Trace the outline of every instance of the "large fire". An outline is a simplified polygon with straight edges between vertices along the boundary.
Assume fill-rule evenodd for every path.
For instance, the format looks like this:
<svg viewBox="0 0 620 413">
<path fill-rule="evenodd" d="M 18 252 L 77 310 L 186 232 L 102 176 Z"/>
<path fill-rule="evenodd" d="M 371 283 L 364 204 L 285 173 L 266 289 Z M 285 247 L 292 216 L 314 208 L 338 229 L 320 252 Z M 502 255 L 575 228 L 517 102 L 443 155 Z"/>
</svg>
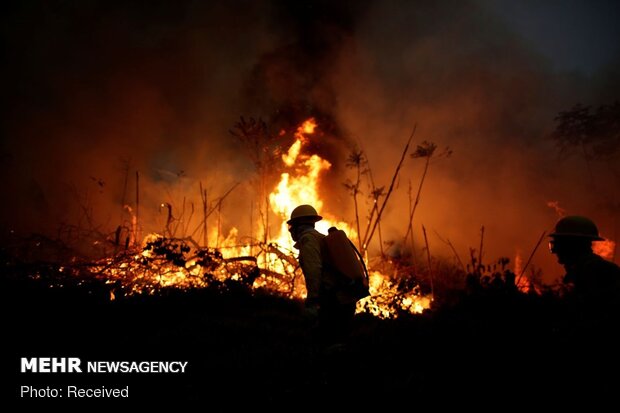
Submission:
<svg viewBox="0 0 620 413">
<path fill-rule="evenodd" d="M 312 204 L 324 218 L 315 225 L 320 232 L 327 233 L 328 228 L 334 226 L 345 231 L 351 240 L 359 240 L 358 234 L 349 223 L 337 219 L 326 207 L 321 195 L 321 178 L 332 167 L 331 163 L 317 154 L 308 153 L 309 142 L 313 139 L 320 139 L 319 126 L 314 118 L 303 122 L 294 132 L 294 141 L 280 157 L 280 176 L 278 182 L 261 194 L 261 198 L 269 200 L 264 206 L 270 210 L 260 212 L 277 218 L 275 222 L 257 224 L 258 230 L 264 232 L 260 242 L 239 237 L 239 231 L 234 227 L 224 236 L 219 223 L 208 231 L 205 217 L 203 246 L 190 237 L 174 238 L 169 227 L 172 217 L 171 204 L 161 204 L 169 211 L 165 234 L 148 234 L 139 246 L 127 248 L 139 237 L 138 213 L 128 206 L 124 207 L 131 217 L 129 236 L 124 250 L 90 265 L 90 272 L 111 285 L 110 298 L 114 299 L 119 295 L 156 294 L 164 288 L 186 289 L 207 287 L 215 284 L 227 285 L 238 282 L 249 288 L 293 299 L 303 299 L 307 295 L 303 277 L 286 223 L 293 209 L 300 204 Z M 392 318 L 403 312 L 420 313 L 431 306 L 433 297 L 422 293 L 416 280 L 425 274 L 418 274 L 414 268 L 402 268 L 383 256 L 373 265 L 366 264 L 370 271 L 369 284 L 371 295 L 358 302 L 357 311 L 369 313 L 382 318 Z M 515 287 L 522 292 L 528 292 L 534 285 L 527 270 L 530 259 L 524 264 L 521 251 L 516 252 L 513 271 Z M 608 259 L 613 259 L 616 244 L 610 240 L 593 243 L 594 252 Z M 70 275 L 78 273 L 72 266 L 60 268 L 62 274 Z M 482 265 L 480 269 L 471 268 L 482 279 L 489 278 Z M 508 261 L 501 263 L 503 269 Z M 429 256 L 429 269 L 432 261 Z"/>
<path fill-rule="evenodd" d="M 97 264 L 95 271 L 105 277 L 108 283 L 120 284 L 125 294 L 142 293 L 152 293 L 161 287 L 193 288 L 206 286 L 214 282 L 239 281 L 251 282 L 252 288 L 263 289 L 293 298 L 304 298 L 306 294 L 305 288 L 286 223 L 292 210 L 300 204 L 312 204 L 325 218 L 317 223 L 317 230 L 325 234 L 330 226 L 335 226 L 345 231 L 354 240 L 358 235 L 348 223 L 336 220 L 324 207 L 320 194 L 321 174 L 331 167 L 331 163 L 316 154 L 305 154 L 304 148 L 318 126 L 315 119 L 311 118 L 302 123 L 294 133 L 295 141 L 282 156 L 282 172 L 278 183 L 268 197 L 271 211 L 280 218 L 279 231 L 265 244 L 239 246 L 235 227 L 224 239 L 218 232 L 209 233 L 210 244 L 220 246 L 216 249 L 210 249 L 179 240 L 170 240 L 156 234 L 151 234 L 144 239 L 141 252 L 125 257 L 120 261 L 116 258 L 104 260 Z M 370 296 L 358 302 L 358 312 L 368 312 L 382 318 L 395 317 L 399 311 L 419 313 L 430 307 L 431 298 L 420 294 L 418 290 L 404 291 L 398 288 L 398 273 L 390 277 L 378 271 L 370 271 Z M 249 277 L 247 267 L 254 265 L 256 269 Z"/>
</svg>

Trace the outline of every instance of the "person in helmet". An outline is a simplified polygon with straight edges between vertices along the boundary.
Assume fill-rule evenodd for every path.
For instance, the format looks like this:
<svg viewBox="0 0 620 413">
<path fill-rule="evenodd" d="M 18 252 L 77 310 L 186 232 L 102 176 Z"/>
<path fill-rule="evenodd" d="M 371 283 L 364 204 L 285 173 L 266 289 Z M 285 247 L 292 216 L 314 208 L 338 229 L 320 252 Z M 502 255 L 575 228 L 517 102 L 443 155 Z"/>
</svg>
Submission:
<svg viewBox="0 0 620 413">
<path fill-rule="evenodd" d="M 582 309 L 592 314 L 606 312 L 617 309 L 617 302 L 620 298 L 620 268 L 614 263 L 606 260 L 593 252 L 592 247 L 592 242 L 605 240 L 599 236 L 598 229 L 594 222 L 587 217 L 579 216 L 566 216 L 559 220 L 556 224 L 553 232 L 549 235 L 551 239 L 549 243 L 550 251 L 557 256 L 558 261 L 564 268 L 566 272 L 563 281 L 569 288 L 571 293 L 577 298 L 579 304 L 583 305 Z"/>
<path fill-rule="evenodd" d="M 321 345 L 326 349 L 344 348 L 355 312 L 355 302 L 342 302 L 338 297 L 336 276 L 324 263 L 322 246 L 325 235 L 315 230 L 315 223 L 322 219 L 313 206 L 305 204 L 298 206 L 293 210 L 287 223 L 292 238 L 295 242 L 294 247 L 299 250 L 299 262 L 304 276 L 307 293 L 307 297 L 305 301 L 305 313 L 311 317 L 317 316 Z"/>
</svg>

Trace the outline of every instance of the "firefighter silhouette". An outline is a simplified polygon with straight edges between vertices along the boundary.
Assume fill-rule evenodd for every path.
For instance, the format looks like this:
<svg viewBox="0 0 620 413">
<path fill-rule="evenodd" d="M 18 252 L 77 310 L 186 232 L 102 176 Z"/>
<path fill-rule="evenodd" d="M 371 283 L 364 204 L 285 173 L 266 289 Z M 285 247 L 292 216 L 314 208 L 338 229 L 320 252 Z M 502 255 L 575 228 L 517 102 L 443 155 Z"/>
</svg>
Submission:
<svg viewBox="0 0 620 413">
<path fill-rule="evenodd" d="M 304 276 L 307 292 L 304 311 L 308 318 L 315 318 L 318 322 L 319 338 L 324 350 L 331 351 L 345 348 L 346 342 L 350 333 L 355 312 L 356 302 L 363 296 L 368 295 L 368 290 L 352 289 L 350 281 L 332 265 L 327 248 L 326 236 L 315 229 L 315 223 L 323 219 L 311 205 L 300 205 L 292 211 L 290 218 L 287 222 L 292 238 L 295 242 L 294 247 L 299 250 L 299 262 Z"/>
<path fill-rule="evenodd" d="M 603 258 L 593 252 L 592 245 L 593 241 L 603 241 L 595 224 L 591 219 L 581 216 L 567 216 L 560 219 L 556 224 L 553 232 L 549 235 L 551 239 L 549 243 L 550 251 L 557 256 L 558 261 L 565 269 L 563 281 L 569 290 L 569 295 L 575 298 L 580 311 L 592 316 L 602 316 L 617 315 L 618 303 L 620 296 L 620 267 L 614 263 Z"/>
</svg>

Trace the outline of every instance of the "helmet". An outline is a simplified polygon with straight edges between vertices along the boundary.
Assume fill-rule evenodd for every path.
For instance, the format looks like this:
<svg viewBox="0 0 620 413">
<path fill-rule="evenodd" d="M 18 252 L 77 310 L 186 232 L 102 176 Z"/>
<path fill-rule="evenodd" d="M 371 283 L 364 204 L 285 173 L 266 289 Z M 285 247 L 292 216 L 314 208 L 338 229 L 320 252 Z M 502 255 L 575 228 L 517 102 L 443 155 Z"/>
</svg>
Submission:
<svg viewBox="0 0 620 413">
<path fill-rule="evenodd" d="M 586 217 L 580 216 L 567 216 L 562 218 L 557 222 L 553 233 L 548 236 L 553 237 L 572 237 L 589 239 L 593 241 L 600 241 L 605 239 L 601 237 L 600 238 L 597 227 L 593 221 Z"/>
<path fill-rule="evenodd" d="M 304 204 L 305 205 L 300 205 L 292 210 L 290 218 L 287 222 L 289 224 L 304 222 L 308 222 L 313 223 L 318 221 L 322 219 L 318 214 L 315 208 L 310 205 Z"/>
</svg>

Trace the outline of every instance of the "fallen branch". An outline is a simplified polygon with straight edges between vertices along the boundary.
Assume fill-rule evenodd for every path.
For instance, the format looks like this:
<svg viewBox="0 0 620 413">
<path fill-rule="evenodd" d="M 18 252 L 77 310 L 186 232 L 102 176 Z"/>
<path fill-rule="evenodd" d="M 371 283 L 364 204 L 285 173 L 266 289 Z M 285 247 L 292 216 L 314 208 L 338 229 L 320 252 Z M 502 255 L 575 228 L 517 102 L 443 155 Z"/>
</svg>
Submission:
<svg viewBox="0 0 620 413">
<path fill-rule="evenodd" d="M 265 244 L 264 247 L 266 252 L 275 254 L 280 259 L 285 261 L 289 264 L 295 268 L 297 268 L 299 264 L 295 257 L 286 254 L 274 245 L 276 244 L 268 243 L 270 244 Z"/>
</svg>

